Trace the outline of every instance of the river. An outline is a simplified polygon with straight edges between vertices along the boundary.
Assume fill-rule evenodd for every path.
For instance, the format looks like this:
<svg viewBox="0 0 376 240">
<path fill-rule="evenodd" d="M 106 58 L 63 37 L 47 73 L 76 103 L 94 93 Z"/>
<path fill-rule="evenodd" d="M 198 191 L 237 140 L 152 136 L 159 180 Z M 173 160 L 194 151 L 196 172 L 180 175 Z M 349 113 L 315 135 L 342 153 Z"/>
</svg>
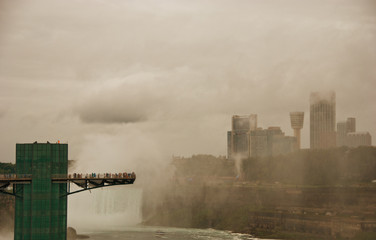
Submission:
<svg viewBox="0 0 376 240">
<path fill-rule="evenodd" d="M 179 228 L 155 227 L 138 226 L 136 227 L 128 227 L 116 230 L 89 231 L 81 232 L 82 234 L 89 235 L 91 240 L 121 240 L 129 239 L 136 240 L 156 240 L 160 239 L 181 240 L 207 240 L 255 240 L 258 238 L 254 238 L 250 235 L 246 234 L 233 233 L 226 231 L 222 231 L 211 229 L 201 229 Z"/>
<path fill-rule="evenodd" d="M 257 239 L 247 234 L 241 234 L 211 229 L 170 228 L 168 227 L 153 227 L 139 225 L 142 221 L 142 189 L 132 186 L 125 188 L 121 186 L 82 193 L 76 196 L 70 196 L 68 212 L 68 225 L 77 229 L 78 234 L 89 235 L 92 240 L 121 240 L 125 239 L 140 240 L 159 239 L 182 240 L 189 240 L 193 239 L 198 240 L 203 239 L 222 240 L 252 240 Z"/>
</svg>

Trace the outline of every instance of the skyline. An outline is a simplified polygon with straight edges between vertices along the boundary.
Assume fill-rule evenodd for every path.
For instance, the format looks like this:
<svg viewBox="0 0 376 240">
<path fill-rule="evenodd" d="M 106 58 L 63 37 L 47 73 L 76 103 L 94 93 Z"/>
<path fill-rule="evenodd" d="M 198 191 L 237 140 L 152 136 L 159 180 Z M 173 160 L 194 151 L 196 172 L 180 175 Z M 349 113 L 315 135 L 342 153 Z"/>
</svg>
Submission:
<svg viewBox="0 0 376 240">
<path fill-rule="evenodd" d="M 231 116 L 256 113 L 260 127 L 279 126 L 289 136 L 293 136 L 288 112 L 301 111 L 305 113 L 304 126 L 301 132 L 302 148 L 309 147 L 309 94 L 314 91 L 333 90 L 337 96 L 337 122 L 351 116 L 357 119 L 358 131 L 369 131 L 372 136 L 376 137 L 376 109 L 373 105 L 376 100 L 374 92 L 376 88 L 376 6 L 374 1 L 304 1 L 288 0 L 283 3 L 276 1 L 238 1 L 234 4 L 224 1 L 166 1 L 164 5 L 149 1 L 82 1 L 74 0 L 70 2 L 38 0 L 32 2 L 3 0 L 0 4 L 0 121 L 0 161 L 15 162 L 15 144 L 21 142 L 53 142 L 58 140 L 69 143 L 69 158 L 80 160 L 89 172 L 106 165 L 102 159 L 109 158 L 115 160 L 106 166 L 109 171 L 127 165 L 136 171 L 150 163 L 164 164 L 173 155 L 189 156 L 195 154 L 226 155 L 226 132 L 231 123 Z"/>
</svg>

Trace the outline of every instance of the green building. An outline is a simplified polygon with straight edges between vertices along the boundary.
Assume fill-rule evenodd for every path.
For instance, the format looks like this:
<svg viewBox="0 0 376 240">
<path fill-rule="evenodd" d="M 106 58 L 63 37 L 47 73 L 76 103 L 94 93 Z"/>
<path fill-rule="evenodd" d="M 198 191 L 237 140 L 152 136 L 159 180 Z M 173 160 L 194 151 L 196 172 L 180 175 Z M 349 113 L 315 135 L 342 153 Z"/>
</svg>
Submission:
<svg viewBox="0 0 376 240">
<path fill-rule="evenodd" d="M 33 143 L 35 144 L 16 144 L 16 172 L 18 179 L 31 174 L 32 180 L 30 184 L 16 184 L 15 189 L 16 196 L 15 211 L 15 223 L 14 240 L 66 240 L 67 218 L 67 182 L 62 182 L 58 183 L 52 182 L 52 177 L 57 176 L 66 176 L 68 169 L 68 144 Z"/>
</svg>

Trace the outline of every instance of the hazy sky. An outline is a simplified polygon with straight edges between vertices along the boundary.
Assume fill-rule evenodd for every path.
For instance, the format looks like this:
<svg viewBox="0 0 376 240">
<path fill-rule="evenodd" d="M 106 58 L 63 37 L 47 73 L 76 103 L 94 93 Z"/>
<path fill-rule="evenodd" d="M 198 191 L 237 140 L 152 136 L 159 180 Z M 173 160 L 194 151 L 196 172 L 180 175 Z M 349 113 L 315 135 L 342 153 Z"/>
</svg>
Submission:
<svg viewBox="0 0 376 240">
<path fill-rule="evenodd" d="M 367 130 L 376 139 L 376 1 L 370 0 L 170 0 L 163 1 L 146 0 L 16 0 L 0 0 L 0 161 L 15 160 L 15 142 L 56 141 L 69 142 L 70 159 L 78 159 L 94 170 L 98 168 L 115 169 L 119 167 L 138 169 L 153 162 L 162 163 L 174 155 L 190 155 L 200 153 L 226 155 L 226 131 L 230 129 L 231 115 L 257 113 L 260 127 L 281 126 L 287 135 L 292 135 L 289 119 L 289 111 L 305 111 L 305 120 L 302 135 L 302 147 L 309 147 L 309 95 L 311 91 L 334 90 L 337 95 L 337 121 L 343 120 L 347 117 L 357 117 L 357 130 Z"/>
</svg>

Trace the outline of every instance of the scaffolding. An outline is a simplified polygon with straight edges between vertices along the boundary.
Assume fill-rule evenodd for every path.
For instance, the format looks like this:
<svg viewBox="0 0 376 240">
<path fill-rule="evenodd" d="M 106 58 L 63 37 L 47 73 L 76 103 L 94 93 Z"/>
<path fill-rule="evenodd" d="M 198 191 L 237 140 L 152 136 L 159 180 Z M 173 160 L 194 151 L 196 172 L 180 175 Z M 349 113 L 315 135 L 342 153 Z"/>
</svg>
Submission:
<svg viewBox="0 0 376 240">
<path fill-rule="evenodd" d="M 76 193 L 97 188 L 118 185 L 133 184 L 136 178 L 135 173 L 97 174 L 68 174 L 68 144 L 32 143 L 34 144 L 16 144 L 16 174 L 6 174 L 0 175 L 0 193 L 12 195 L 15 197 L 15 219 L 14 240 L 66 240 L 67 224 L 67 196 Z M 83 189 L 71 191 L 70 187 L 71 182 Z M 13 187 L 11 192 L 9 187 Z"/>
</svg>

